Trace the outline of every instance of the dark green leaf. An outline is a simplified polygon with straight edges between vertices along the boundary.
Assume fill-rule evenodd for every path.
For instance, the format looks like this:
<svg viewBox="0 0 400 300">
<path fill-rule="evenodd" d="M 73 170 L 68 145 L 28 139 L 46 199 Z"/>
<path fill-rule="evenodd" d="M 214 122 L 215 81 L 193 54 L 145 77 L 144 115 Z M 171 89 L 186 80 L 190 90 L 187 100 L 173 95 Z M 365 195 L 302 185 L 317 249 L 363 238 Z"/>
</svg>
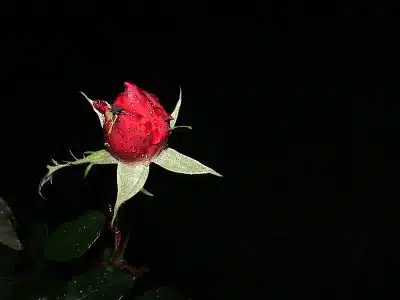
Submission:
<svg viewBox="0 0 400 300">
<path fill-rule="evenodd" d="M 21 243 L 18 237 L 15 226 L 15 219 L 13 213 L 11 209 L 8 205 L 7 202 L 0 197 L 0 243 L 5 245 L 15 250 L 22 250 L 23 248 Z"/>
<path fill-rule="evenodd" d="M 88 300 L 118 300 L 128 291 L 132 288 L 134 281 L 133 277 L 130 275 L 121 271 L 120 269 L 109 266 L 101 266 L 90 270 L 82 275 L 74 277 L 66 286 L 62 294 L 56 297 L 57 300 L 79 300 L 83 299 Z"/>
<path fill-rule="evenodd" d="M 14 268 L 18 256 L 18 252 L 0 243 L 0 299 L 9 299 L 15 275 Z"/>
<path fill-rule="evenodd" d="M 47 225 L 42 221 L 35 221 L 29 225 L 29 236 L 26 241 L 26 245 L 25 250 L 30 252 L 27 256 L 32 260 L 31 269 L 27 271 L 27 270 L 18 278 L 14 280 L 13 299 L 20 300 L 36 300 L 45 295 L 49 295 L 49 287 L 55 286 L 53 278 L 44 279 L 44 275 L 45 265 L 43 259 L 43 251 L 44 245 L 47 235 Z"/>
<path fill-rule="evenodd" d="M 104 261 L 108 261 L 112 258 L 113 254 L 114 251 L 110 248 L 108 248 L 104 250 L 102 258 Z"/>
<path fill-rule="evenodd" d="M 99 237 L 100 233 L 104 226 L 106 218 L 101 212 L 95 211 L 90 211 L 75 220 L 67 222 L 62 225 L 49 235 L 46 241 L 44 251 L 45 259 L 63 262 L 79 257 L 85 253 L 97 239 Z"/>
<path fill-rule="evenodd" d="M 135 300 L 188 300 L 184 296 L 179 293 L 179 291 L 174 288 L 165 286 L 161 287 L 155 288 L 145 292 L 143 295 L 135 297 Z"/>
<path fill-rule="evenodd" d="M 44 245 L 48 234 L 46 222 L 45 224 L 43 221 L 36 221 L 31 225 L 29 242 L 32 253 L 35 257 L 37 259 L 42 257 Z"/>
<path fill-rule="evenodd" d="M 65 282 L 58 279 L 45 277 L 43 273 L 39 271 L 34 271 L 21 277 L 18 281 L 15 282 L 14 288 L 13 295 L 12 299 L 17 300 L 23 300 L 54 299 L 54 296 L 59 294 L 60 290 L 65 286 Z"/>
</svg>

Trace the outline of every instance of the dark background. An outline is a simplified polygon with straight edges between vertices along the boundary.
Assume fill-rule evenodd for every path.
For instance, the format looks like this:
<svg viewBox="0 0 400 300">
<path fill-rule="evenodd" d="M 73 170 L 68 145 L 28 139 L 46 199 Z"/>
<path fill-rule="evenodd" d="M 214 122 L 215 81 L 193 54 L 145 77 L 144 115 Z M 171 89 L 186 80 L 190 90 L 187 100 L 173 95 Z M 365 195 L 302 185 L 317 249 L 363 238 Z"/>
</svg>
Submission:
<svg viewBox="0 0 400 300">
<path fill-rule="evenodd" d="M 127 19 L 123 26 L 99 18 L 89 25 L 72 20 L 67 24 L 60 21 L 32 22 L 20 27 L 3 28 L 1 75 L 2 172 L 1 195 L 10 202 L 18 220 L 23 224 L 38 216 L 47 218 L 52 227 L 91 208 L 103 209 L 105 201 L 115 198 L 115 170 L 109 166 L 95 166 L 87 179 L 83 179 L 83 166 L 62 171 L 44 191 L 48 199 L 45 210 L 40 209 L 37 186 L 51 157 L 58 160 L 69 159 L 68 148 L 77 156 L 88 150 L 99 150 L 102 146 L 102 135 L 96 116 L 78 91 L 84 91 L 90 98 L 111 101 L 123 89 L 123 81 L 130 81 L 157 95 L 167 110 L 172 111 L 177 100 L 180 84 L 183 90 L 183 103 L 178 123 L 192 125 L 193 131 L 178 130 L 171 135 L 170 146 L 203 162 L 224 175 L 223 179 L 207 175 L 194 177 L 170 173 L 154 166 L 146 186 L 156 197 L 137 196 L 124 208 L 124 217 L 132 222 L 133 230 L 128 252 L 130 263 L 149 265 L 152 271 L 146 285 L 173 284 L 194 299 L 228 298 L 228 294 L 243 299 L 382 299 L 396 282 L 399 263 L 398 218 L 400 207 L 396 185 L 398 158 L 397 143 L 399 106 L 393 95 L 391 71 L 397 47 L 385 41 L 386 35 L 378 32 L 379 17 L 370 16 L 365 9 L 365 18 L 354 19 L 348 11 L 327 10 L 319 14 L 307 13 L 307 8 L 287 3 L 287 7 L 263 16 L 222 18 L 204 17 L 198 24 L 177 15 L 160 19 L 146 11 L 150 19 Z M 174 22 L 174 30 L 165 27 Z"/>
</svg>

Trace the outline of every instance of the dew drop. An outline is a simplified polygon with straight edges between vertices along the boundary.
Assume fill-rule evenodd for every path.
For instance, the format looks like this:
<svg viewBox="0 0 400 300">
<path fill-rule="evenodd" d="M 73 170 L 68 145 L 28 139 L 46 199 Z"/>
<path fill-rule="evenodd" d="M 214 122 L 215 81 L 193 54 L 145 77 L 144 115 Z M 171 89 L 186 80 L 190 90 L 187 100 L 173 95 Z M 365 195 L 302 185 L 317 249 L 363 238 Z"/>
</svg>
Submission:
<svg viewBox="0 0 400 300">
<path fill-rule="evenodd" d="M 161 109 L 157 107 L 155 108 L 155 112 L 157 116 L 161 116 L 163 113 Z"/>
</svg>

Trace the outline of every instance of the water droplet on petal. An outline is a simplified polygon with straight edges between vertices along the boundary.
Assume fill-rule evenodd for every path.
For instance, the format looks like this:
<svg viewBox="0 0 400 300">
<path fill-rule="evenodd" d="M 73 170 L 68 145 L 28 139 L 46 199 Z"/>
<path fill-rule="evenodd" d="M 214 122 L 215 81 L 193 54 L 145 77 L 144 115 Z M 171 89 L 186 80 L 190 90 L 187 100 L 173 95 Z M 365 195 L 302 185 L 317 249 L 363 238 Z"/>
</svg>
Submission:
<svg viewBox="0 0 400 300">
<path fill-rule="evenodd" d="M 163 111 L 158 107 L 157 107 L 154 109 L 157 116 L 161 116 L 163 113 Z"/>
</svg>

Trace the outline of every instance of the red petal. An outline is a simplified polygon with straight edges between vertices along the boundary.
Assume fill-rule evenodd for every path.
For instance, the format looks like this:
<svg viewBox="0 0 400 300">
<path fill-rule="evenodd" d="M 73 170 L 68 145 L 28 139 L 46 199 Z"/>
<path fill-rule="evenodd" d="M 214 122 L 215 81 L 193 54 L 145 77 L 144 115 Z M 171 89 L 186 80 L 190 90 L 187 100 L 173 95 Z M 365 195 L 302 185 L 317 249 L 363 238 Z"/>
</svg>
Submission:
<svg viewBox="0 0 400 300">
<path fill-rule="evenodd" d="M 110 109 L 110 105 L 106 102 L 101 100 L 96 100 L 94 101 L 93 102 L 93 107 L 101 113 L 103 114 Z"/>
</svg>

